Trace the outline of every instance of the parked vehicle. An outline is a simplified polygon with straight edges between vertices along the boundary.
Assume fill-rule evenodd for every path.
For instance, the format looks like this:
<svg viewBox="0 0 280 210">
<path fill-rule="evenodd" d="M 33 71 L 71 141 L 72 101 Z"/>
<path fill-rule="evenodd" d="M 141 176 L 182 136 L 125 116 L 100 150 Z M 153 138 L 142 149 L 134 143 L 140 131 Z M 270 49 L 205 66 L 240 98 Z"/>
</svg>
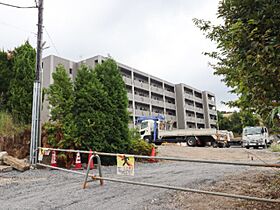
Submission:
<svg viewBox="0 0 280 210">
<path fill-rule="evenodd" d="M 256 148 L 263 147 L 263 148 L 267 147 L 267 146 L 269 142 L 269 138 L 268 129 L 265 127 L 260 126 L 256 126 L 254 127 L 247 127 L 243 128 L 242 137 L 242 146 L 248 149 L 251 147 Z"/>
<path fill-rule="evenodd" d="M 200 146 L 211 145 L 215 147 L 228 147 L 228 133 L 219 132 L 215 129 L 174 129 L 172 125 L 164 120 L 164 116 L 158 116 L 156 117 L 142 117 L 138 118 L 138 122 L 140 125 L 140 132 L 141 138 L 145 140 L 150 143 L 160 144 L 164 142 L 170 142 L 174 143 L 181 142 L 186 142 L 188 146 Z"/>
</svg>

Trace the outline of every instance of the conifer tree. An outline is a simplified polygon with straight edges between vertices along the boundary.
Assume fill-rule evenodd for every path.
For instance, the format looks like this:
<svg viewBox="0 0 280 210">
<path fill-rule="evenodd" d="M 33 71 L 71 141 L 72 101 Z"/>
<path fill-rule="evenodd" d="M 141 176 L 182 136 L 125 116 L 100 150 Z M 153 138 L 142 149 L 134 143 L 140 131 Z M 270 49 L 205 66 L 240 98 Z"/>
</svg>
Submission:
<svg viewBox="0 0 280 210">
<path fill-rule="evenodd" d="M 99 82 L 102 84 L 105 91 L 108 96 L 108 100 L 110 105 L 110 109 L 106 112 L 108 120 L 110 120 L 109 124 L 111 125 L 110 132 L 106 134 L 106 139 L 110 146 L 105 151 L 112 152 L 127 152 L 129 145 L 129 139 L 128 135 L 129 131 L 128 126 L 129 119 L 129 115 L 127 109 L 128 105 L 128 101 L 126 89 L 125 84 L 120 73 L 116 62 L 112 59 L 109 59 L 101 64 L 96 66 L 94 73 Z"/>
<path fill-rule="evenodd" d="M 20 123 L 31 124 L 31 119 L 32 113 L 33 85 L 35 77 L 35 66 L 36 52 L 34 48 L 30 45 L 28 41 L 13 51 L 12 66 L 12 77 L 9 86 L 7 106 L 8 111 L 11 113 L 15 121 Z"/>
<path fill-rule="evenodd" d="M 108 99 L 108 94 L 104 90 L 103 86 L 95 77 L 92 69 L 88 67 L 83 65 L 78 71 L 77 76 L 75 82 L 75 100 L 73 110 L 74 117 L 77 130 L 77 135 L 79 143 L 83 149 L 92 149 L 98 151 L 105 151 L 108 146 L 107 139 L 108 134 L 110 130 L 111 125 L 110 125 L 107 113 L 110 107 L 110 102 Z"/>
</svg>

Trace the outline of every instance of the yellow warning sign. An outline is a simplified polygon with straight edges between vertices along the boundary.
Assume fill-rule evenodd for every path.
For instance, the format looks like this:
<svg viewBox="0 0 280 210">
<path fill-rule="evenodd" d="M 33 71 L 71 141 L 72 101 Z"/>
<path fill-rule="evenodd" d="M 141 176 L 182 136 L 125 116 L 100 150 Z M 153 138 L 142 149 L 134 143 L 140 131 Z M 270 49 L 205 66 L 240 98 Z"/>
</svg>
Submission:
<svg viewBox="0 0 280 210">
<path fill-rule="evenodd" d="M 41 148 L 40 150 L 39 148 L 39 151 L 38 160 L 41 161 L 43 160 L 44 151 L 45 150 Z"/>
<path fill-rule="evenodd" d="M 129 175 L 134 176 L 134 161 L 135 163 L 134 157 L 135 156 L 131 155 L 118 154 L 117 157 L 117 174 L 120 175 Z"/>
</svg>

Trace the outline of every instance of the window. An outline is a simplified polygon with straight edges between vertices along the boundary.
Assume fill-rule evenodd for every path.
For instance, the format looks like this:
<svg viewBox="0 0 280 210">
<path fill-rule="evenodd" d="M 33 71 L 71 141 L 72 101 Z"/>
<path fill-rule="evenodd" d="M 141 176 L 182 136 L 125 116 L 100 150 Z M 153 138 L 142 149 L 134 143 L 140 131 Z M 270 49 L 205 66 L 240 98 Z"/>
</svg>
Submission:
<svg viewBox="0 0 280 210">
<path fill-rule="evenodd" d="M 72 68 L 69 68 L 69 74 L 73 75 L 72 74 Z"/>
</svg>

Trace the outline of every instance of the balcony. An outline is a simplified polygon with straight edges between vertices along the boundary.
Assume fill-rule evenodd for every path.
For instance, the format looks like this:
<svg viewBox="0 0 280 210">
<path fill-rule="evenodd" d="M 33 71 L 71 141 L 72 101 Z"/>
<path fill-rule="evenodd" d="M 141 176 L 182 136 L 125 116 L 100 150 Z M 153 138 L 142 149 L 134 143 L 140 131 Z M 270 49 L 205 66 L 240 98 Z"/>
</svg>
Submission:
<svg viewBox="0 0 280 210">
<path fill-rule="evenodd" d="M 152 114 L 152 116 L 164 115 L 163 111 L 161 112 L 157 112 L 153 111 Z"/>
<path fill-rule="evenodd" d="M 203 108 L 197 107 L 195 107 L 195 111 L 200 113 L 204 113 L 204 112 Z"/>
<path fill-rule="evenodd" d="M 215 106 L 216 105 L 214 100 L 208 100 L 208 104 Z"/>
<path fill-rule="evenodd" d="M 165 95 L 171 97 L 175 99 L 175 93 L 173 92 L 169 92 L 171 91 L 164 90 Z"/>
<path fill-rule="evenodd" d="M 141 82 L 137 80 L 134 80 L 134 85 L 137 87 L 139 87 L 146 90 L 149 90 L 149 84 L 147 83 Z"/>
<path fill-rule="evenodd" d="M 129 115 L 133 115 L 133 108 L 129 107 L 128 110 L 128 112 L 131 114 Z"/>
<path fill-rule="evenodd" d="M 156 106 L 163 107 L 164 107 L 164 102 L 159 100 L 151 99 L 151 104 Z"/>
<path fill-rule="evenodd" d="M 193 99 L 195 100 L 194 101 L 202 103 L 203 102 L 202 98 L 200 98 L 196 96 L 195 95 Z"/>
<path fill-rule="evenodd" d="M 185 107 L 186 110 L 189 110 L 194 111 L 194 106 L 186 104 Z"/>
<path fill-rule="evenodd" d="M 163 89 L 159 87 L 156 87 L 151 85 L 151 91 L 162 95 L 163 93 Z"/>
<path fill-rule="evenodd" d="M 145 102 L 145 103 L 149 104 L 150 102 L 149 96 L 144 96 L 136 95 L 135 93 L 134 97 L 135 101 L 141 102 Z"/>
<path fill-rule="evenodd" d="M 123 76 L 123 81 L 124 79 L 125 84 L 132 85 L 132 79 L 127 77 Z"/>
<path fill-rule="evenodd" d="M 187 116 L 186 119 L 186 121 L 191 122 L 196 122 L 196 118 L 194 117 Z"/>
<path fill-rule="evenodd" d="M 169 121 L 176 121 L 176 116 L 166 114 L 165 116 L 165 120 L 167 121 L 171 120 Z"/>
<path fill-rule="evenodd" d="M 127 92 L 128 99 L 132 101 L 133 99 L 133 94 L 129 92 Z"/>
<path fill-rule="evenodd" d="M 171 103 L 166 102 L 165 105 L 165 107 L 169 109 L 173 109 L 176 110 L 176 105 Z"/>
<path fill-rule="evenodd" d="M 216 115 L 217 115 L 217 111 L 212 109 L 209 109 L 209 114 Z"/>
<path fill-rule="evenodd" d="M 184 93 L 184 96 L 185 98 L 193 100 L 194 98 L 194 96 L 190 94 L 186 93 Z"/>
<path fill-rule="evenodd" d="M 135 111 L 135 115 L 138 116 L 149 116 L 150 114 L 150 112 L 148 111 L 140 110 L 136 109 Z"/>
<path fill-rule="evenodd" d="M 196 118 L 196 122 L 199 123 L 203 123 L 204 124 L 205 123 L 205 119 L 200 118 Z"/>
<path fill-rule="evenodd" d="M 210 119 L 210 124 L 216 125 L 217 123 L 217 121 L 212 119 Z"/>
</svg>

